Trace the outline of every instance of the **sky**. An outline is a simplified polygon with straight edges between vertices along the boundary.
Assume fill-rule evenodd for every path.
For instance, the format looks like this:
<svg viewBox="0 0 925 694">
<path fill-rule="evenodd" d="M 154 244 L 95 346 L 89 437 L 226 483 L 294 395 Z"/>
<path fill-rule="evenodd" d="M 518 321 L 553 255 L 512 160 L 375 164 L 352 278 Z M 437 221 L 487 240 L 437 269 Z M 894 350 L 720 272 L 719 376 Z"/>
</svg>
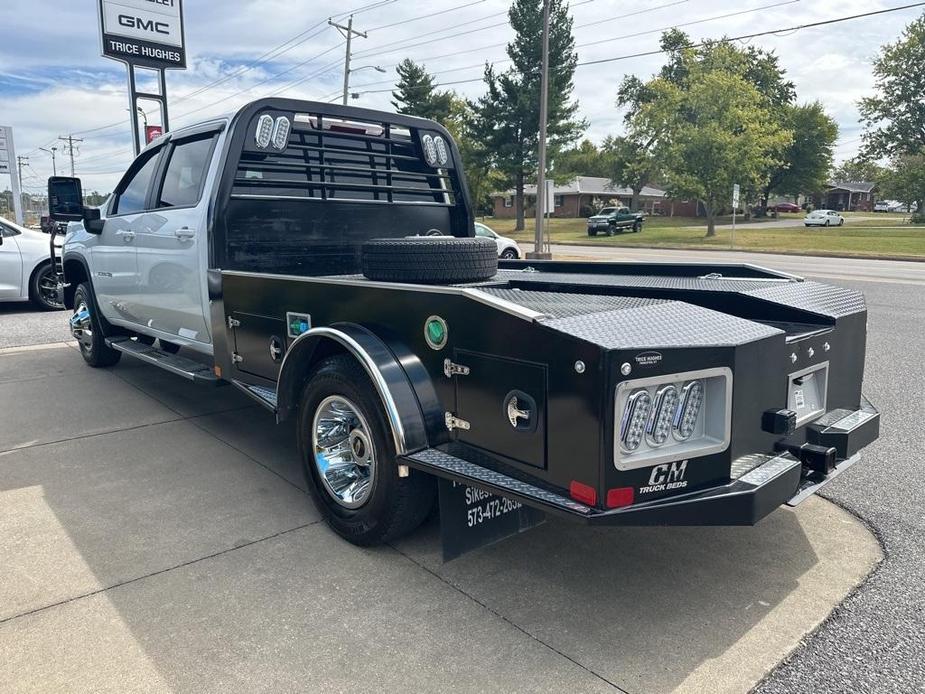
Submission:
<svg viewBox="0 0 925 694">
<path fill-rule="evenodd" d="M 389 90 L 394 87 L 396 63 L 407 57 L 424 64 L 439 82 L 472 99 L 483 93 L 481 74 L 486 61 L 505 69 L 505 44 L 512 39 L 505 0 L 385 0 L 370 8 L 371 0 L 345 0 L 339 4 L 301 0 L 184 0 L 188 68 L 166 74 L 172 128 L 229 112 L 254 98 L 277 95 L 323 101 L 340 98 L 344 56 L 343 37 L 326 22 L 330 15 L 341 22 L 355 8 L 354 26 L 368 36 L 354 38 L 351 89 L 360 95 L 351 104 L 391 111 Z M 81 137 L 74 165 L 87 190 L 111 191 L 132 158 L 125 65 L 101 56 L 96 0 L 1 0 L 0 15 L 0 124 L 12 127 L 18 155 L 29 156 L 23 176 L 24 190 L 41 193 L 52 170 L 51 155 L 38 148 L 57 146 L 58 173 L 68 173 L 70 166 L 58 136 Z M 662 30 L 677 26 L 697 40 L 780 29 L 905 4 L 910 0 L 745 0 L 734 4 L 710 0 L 571 0 L 579 62 L 626 56 L 656 50 Z M 799 102 L 820 100 L 841 129 L 835 160 L 853 157 L 861 140 L 856 101 L 873 92 L 872 62 L 882 44 L 897 40 L 905 26 L 925 9 L 921 7 L 822 27 L 783 32 L 742 41 L 776 53 L 796 87 Z M 622 114 L 615 106 L 616 89 L 626 73 L 648 78 L 660 68 L 665 57 L 656 54 L 579 67 L 575 76 L 575 95 L 590 126 L 585 136 L 596 142 L 622 131 Z M 143 104 L 151 124 L 160 122 L 156 104 Z M 7 188 L 9 178 L 0 174 L 0 188 Z M 155 86 L 141 82 L 138 88 L 156 90 Z M 387 69 L 383 75 L 371 66 Z"/>
</svg>

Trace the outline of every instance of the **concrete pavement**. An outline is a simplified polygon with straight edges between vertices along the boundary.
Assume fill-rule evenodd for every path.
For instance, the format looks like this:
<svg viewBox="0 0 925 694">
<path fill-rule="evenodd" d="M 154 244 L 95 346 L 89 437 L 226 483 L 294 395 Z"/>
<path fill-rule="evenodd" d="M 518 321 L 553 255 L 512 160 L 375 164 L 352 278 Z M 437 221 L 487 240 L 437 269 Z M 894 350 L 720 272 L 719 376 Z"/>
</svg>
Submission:
<svg viewBox="0 0 925 694">
<path fill-rule="evenodd" d="M 0 418 L 0 691 L 516 691 L 743 692 L 756 683 L 871 571 L 880 559 L 878 543 L 853 516 L 820 499 L 777 511 L 754 528 L 592 529 L 556 521 L 449 563 L 440 563 L 436 520 L 394 546 L 365 550 L 346 544 L 325 528 L 305 495 L 291 427 L 282 426 L 231 388 L 205 389 L 128 359 L 109 371 L 86 368 L 73 346 L 0 353 L 0 402 L 13 404 Z"/>
</svg>

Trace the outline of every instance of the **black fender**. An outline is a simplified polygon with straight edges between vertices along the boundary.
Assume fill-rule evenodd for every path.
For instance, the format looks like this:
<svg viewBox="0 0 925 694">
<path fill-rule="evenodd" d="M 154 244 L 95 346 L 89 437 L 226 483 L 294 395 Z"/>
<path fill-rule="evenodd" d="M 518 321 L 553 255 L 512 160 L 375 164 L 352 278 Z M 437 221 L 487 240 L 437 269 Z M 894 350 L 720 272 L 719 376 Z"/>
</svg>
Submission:
<svg viewBox="0 0 925 694">
<path fill-rule="evenodd" d="M 92 277 L 89 266 L 85 257 L 78 253 L 71 252 L 62 254 L 61 260 L 65 283 L 64 298 L 65 307 L 69 309 L 73 309 L 73 298 L 78 282 L 71 277 L 67 277 L 67 267 L 77 263 L 82 267 L 85 279 L 92 287 Z"/>
<path fill-rule="evenodd" d="M 289 347 L 281 365 L 277 387 L 277 421 L 285 421 L 297 411 L 302 387 L 310 371 L 320 358 L 329 354 L 332 346 L 353 356 L 367 372 L 378 394 L 391 429 L 396 451 L 400 455 L 429 447 L 424 419 L 418 398 L 404 369 L 393 353 L 378 336 L 360 325 L 349 323 L 337 323 L 331 325 L 312 328 L 295 339 Z"/>
</svg>

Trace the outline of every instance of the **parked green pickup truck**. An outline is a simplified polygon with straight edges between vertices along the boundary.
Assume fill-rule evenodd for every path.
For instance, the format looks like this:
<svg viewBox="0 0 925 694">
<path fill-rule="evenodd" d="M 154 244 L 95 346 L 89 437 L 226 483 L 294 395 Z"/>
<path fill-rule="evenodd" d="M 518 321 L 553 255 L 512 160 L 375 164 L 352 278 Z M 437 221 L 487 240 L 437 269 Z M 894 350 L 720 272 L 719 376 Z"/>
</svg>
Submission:
<svg viewBox="0 0 925 694">
<path fill-rule="evenodd" d="M 596 236 L 599 232 L 613 236 L 618 230 L 631 229 L 634 233 L 642 230 L 645 215 L 641 212 L 632 212 L 626 207 L 605 207 L 596 214 L 588 218 L 587 227 L 588 236 Z"/>
</svg>

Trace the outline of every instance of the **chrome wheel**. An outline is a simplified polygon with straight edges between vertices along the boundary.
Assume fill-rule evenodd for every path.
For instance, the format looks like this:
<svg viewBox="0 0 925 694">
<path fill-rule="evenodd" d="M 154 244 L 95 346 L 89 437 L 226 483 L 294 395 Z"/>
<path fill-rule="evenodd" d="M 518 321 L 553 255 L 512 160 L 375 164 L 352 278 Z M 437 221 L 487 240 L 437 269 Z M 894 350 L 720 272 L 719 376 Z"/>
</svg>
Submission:
<svg viewBox="0 0 925 694">
<path fill-rule="evenodd" d="M 358 408 L 347 398 L 337 395 L 325 397 L 316 409 L 311 430 L 315 466 L 325 491 L 339 504 L 346 508 L 355 509 L 363 505 L 369 498 L 375 481 L 376 467 L 375 453 L 368 424 Z"/>
<path fill-rule="evenodd" d="M 75 307 L 74 313 L 70 320 L 70 329 L 72 334 L 77 340 L 82 351 L 89 353 L 92 351 L 92 347 L 93 335 L 90 311 L 85 301 L 81 300 Z"/>
</svg>

